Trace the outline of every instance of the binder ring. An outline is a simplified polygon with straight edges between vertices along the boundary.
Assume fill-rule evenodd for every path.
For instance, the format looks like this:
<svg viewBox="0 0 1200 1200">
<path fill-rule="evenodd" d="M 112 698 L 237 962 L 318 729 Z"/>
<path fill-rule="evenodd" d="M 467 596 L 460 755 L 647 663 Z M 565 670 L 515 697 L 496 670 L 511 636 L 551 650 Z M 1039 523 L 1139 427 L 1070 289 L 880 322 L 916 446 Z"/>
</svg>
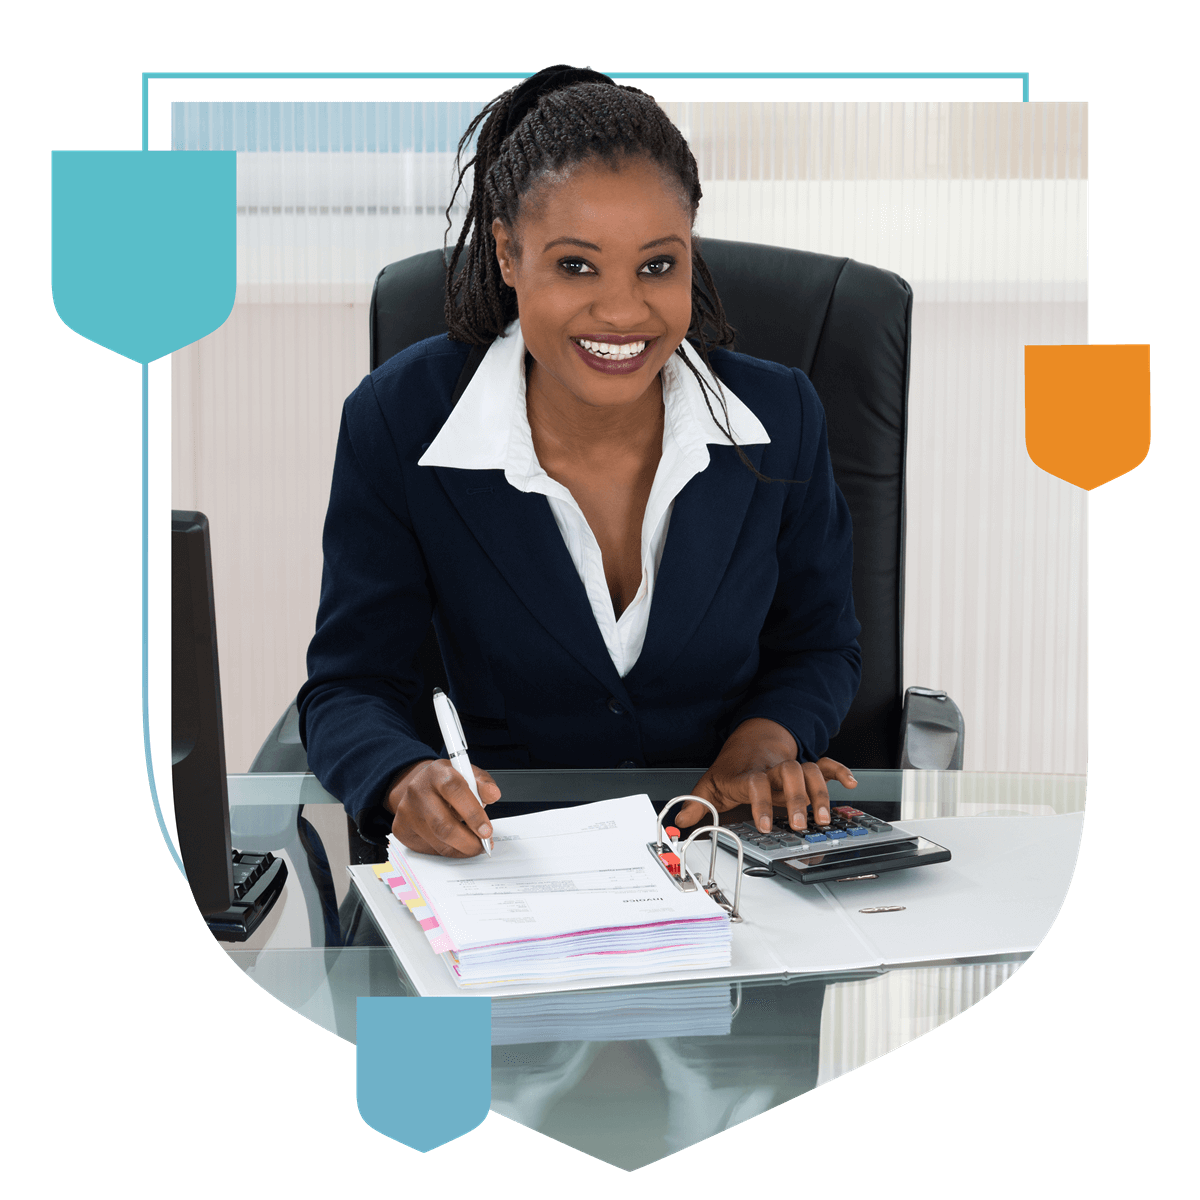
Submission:
<svg viewBox="0 0 1200 1200">
<path fill-rule="evenodd" d="M 659 814 L 657 830 L 658 834 L 658 841 L 662 843 L 665 814 L 676 804 L 681 801 L 692 800 L 701 804 L 710 811 L 713 817 L 713 825 L 719 825 L 719 813 L 713 804 L 707 800 L 693 794 L 674 796 L 663 808 Z"/>
<path fill-rule="evenodd" d="M 694 831 L 680 849 L 681 870 L 687 873 L 687 852 L 694 840 L 704 834 L 708 834 L 712 843 L 712 859 L 708 881 L 712 888 L 719 893 L 715 878 L 715 862 L 718 838 L 721 833 L 733 838 L 737 845 L 738 864 L 733 905 L 728 909 L 730 920 L 736 922 L 742 921 L 739 910 L 742 881 L 742 870 L 744 862 L 743 846 L 739 837 L 728 830 L 721 830 L 719 826 L 704 826 Z"/>
<path fill-rule="evenodd" d="M 720 814 L 703 796 L 678 796 L 664 804 L 659 815 L 659 836 L 658 845 L 662 846 L 662 816 L 681 800 L 694 800 L 713 814 L 713 824 L 696 829 L 679 850 L 679 870 L 688 876 L 688 847 L 703 833 L 708 833 L 713 842 L 713 856 L 708 865 L 708 881 L 716 892 L 720 890 L 716 885 L 716 835 L 721 827 Z M 733 908 L 728 908 L 728 903 L 720 905 L 730 913 L 730 920 L 742 920 L 738 911 L 738 903 L 742 897 L 742 866 L 743 860 L 742 841 L 737 834 L 726 829 L 725 833 L 738 843 L 738 881 L 733 890 Z"/>
<path fill-rule="evenodd" d="M 709 810 L 713 818 L 713 825 L 705 828 L 719 828 L 719 812 L 711 802 L 695 795 L 681 795 L 673 798 L 666 804 L 659 815 L 657 827 L 657 843 L 662 846 L 664 834 L 664 816 L 678 802 L 684 800 L 692 800 L 701 804 Z M 713 880 L 715 871 L 717 853 L 717 843 L 714 838 L 709 870 L 709 879 Z M 692 838 L 700 830 L 693 831 Z M 688 842 L 690 845 L 691 837 Z"/>
</svg>

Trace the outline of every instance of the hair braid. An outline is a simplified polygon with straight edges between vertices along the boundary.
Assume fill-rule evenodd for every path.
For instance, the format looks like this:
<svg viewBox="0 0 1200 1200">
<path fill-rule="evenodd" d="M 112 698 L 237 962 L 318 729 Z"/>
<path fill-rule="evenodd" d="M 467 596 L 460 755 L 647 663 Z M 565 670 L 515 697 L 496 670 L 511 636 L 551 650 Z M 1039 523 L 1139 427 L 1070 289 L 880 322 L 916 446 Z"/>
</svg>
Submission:
<svg viewBox="0 0 1200 1200">
<path fill-rule="evenodd" d="M 453 223 L 449 212 L 469 170 L 474 175 L 463 225 L 446 267 L 445 319 L 451 338 L 478 345 L 489 345 L 518 315 L 516 294 L 501 278 L 491 226 L 495 219 L 515 230 L 522 200 L 546 179 L 584 161 L 598 159 L 615 168 L 631 156 L 649 159 L 676 180 L 694 220 L 702 194 L 696 161 L 683 136 L 650 95 L 587 70 L 555 66 L 496 96 L 470 123 L 458 144 L 454 167 L 457 177 L 447 214 L 447 239 Z M 733 344 L 735 333 L 727 319 L 697 239 L 692 240 L 692 314 L 688 335 L 713 377 L 709 348 Z M 701 386 L 710 415 L 746 465 L 763 480 L 734 438 L 719 380 L 716 393 L 679 346 L 676 351 Z M 464 165 L 463 158 L 475 138 L 475 153 Z"/>
</svg>

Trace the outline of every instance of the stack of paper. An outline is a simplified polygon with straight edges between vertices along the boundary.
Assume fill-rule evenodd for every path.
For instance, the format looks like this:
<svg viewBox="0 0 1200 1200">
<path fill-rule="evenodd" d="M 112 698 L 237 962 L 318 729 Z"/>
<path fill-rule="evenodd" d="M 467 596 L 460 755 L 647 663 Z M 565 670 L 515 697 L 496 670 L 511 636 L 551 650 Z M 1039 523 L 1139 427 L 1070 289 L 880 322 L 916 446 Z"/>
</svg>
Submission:
<svg viewBox="0 0 1200 1200">
<path fill-rule="evenodd" d="M 654 838 L 656 818 L 648 797 L 642 795 L 494 821 L 493 855 L 457 860 L 417 854 L 389 837 L 389 863 L 375 869 L 421 925 L 433 950 L 442 955 L 459 987 L 489 987 L 499 984 L 618 977 L 729 966 L 731 959 L 729 916 L 704 891 L 681 892 L 654 860 L 646 844 Z"/>
<path fill-rule="evenodd" d="M 724 980 L 715 983 L 666 986 L 619 987 L 600 991 L 570 991 L 498 998 L 492 1001 L 492 1045 L 542 1043 L 566 1041 L 616 1041 L 687 1036 L 728 1036 L 732 1030 L 733 1004 L 730 984 Z"/>
</svg>

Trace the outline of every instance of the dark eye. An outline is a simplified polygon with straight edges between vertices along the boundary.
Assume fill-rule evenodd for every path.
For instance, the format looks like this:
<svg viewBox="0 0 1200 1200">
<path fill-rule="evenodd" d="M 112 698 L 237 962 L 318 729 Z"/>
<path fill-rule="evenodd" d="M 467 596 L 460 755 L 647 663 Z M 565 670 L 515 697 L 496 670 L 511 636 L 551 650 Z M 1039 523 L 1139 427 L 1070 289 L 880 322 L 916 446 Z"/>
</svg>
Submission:
<svg viewBox="0 0 1200 1200">
<path fill-rule="evenodd" d="M 581 258 L 565 258 L 559 261 L 559 266 L 569 274 L 574 275 L 582 275 L 590 273 L 595 273 L 591 265 Z"/>
<path fill-rule="evenodd" d="M 662 256 L 651 260 L 642 266 L 640 273 L 644 273 L 653 276 L 662 276 L 669 272 L 675 265 L 675 259 L 669 256 Z"/>
</svg>

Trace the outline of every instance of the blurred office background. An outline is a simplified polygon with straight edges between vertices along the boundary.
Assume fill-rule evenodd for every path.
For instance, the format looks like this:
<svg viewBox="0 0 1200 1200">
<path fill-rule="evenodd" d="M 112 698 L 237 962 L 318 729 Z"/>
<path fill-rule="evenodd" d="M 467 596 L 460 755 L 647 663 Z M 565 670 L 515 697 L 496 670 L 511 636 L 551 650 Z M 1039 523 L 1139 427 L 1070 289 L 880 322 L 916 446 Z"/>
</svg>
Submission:
<svg viewBox="0 0 1200 1200">
<path fill-rule="evenodd" d="M 1086 341 L 1086 106 L 1081 104 L 665 104 L 697 154 L 704 190 L 699 233 L 849 256 L 902 274 L 914 291 L 908 466 L 905 683 L 944 687 L 958 700 L 966 719 L 965 767 L 970 770 L 1082 773 L 1086 770 L 1086 494 L 1034 468 L 1024 451 L 1023 346 Z M 190 103 L 173 105 L 173 149 L 236 149 L 238 158 L 238 292 L 233 314 L 221 329 L 172 358 L 173 505 L 206 511 L 212 523 L 228 769 L 241 772 L 305 676 L 304 656 L 319 596 L 321 532 L 342 402 L 368 369 L 367 317 L 372 280 L 383 264 L 442 244 L 454 146 L 479 103 Z"/>
</svg>

